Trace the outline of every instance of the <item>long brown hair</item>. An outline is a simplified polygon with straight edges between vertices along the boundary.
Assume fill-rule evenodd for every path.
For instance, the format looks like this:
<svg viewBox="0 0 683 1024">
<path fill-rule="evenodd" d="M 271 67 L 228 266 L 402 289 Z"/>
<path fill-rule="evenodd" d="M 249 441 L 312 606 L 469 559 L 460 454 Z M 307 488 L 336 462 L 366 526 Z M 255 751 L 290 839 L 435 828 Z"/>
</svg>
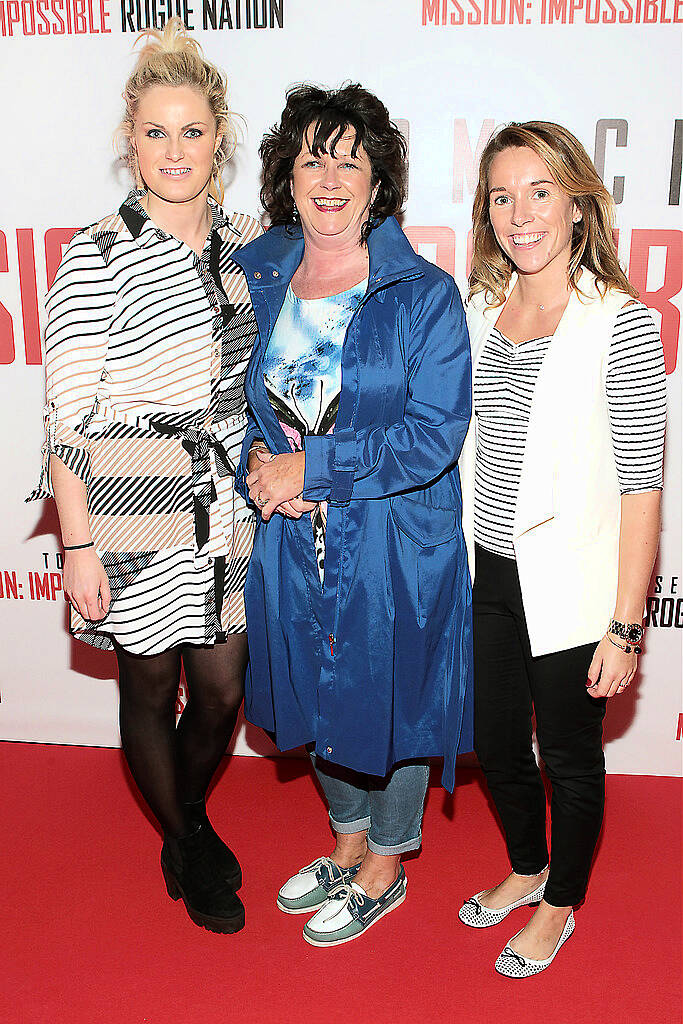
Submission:
<svg viewBox="0 0 683 1024">
<path fill-rule="evenodd" d="M 485 147 L 480 161 L 479 178 L 473 205 L 473 255 L 469 283 L 471 296 L 484 291 L 489 306 L 497 306 L 503 303 L 514 265 L 498 244 L 491 224 L 489 212 L 489 171 L 496 155 L 509 148 L 530 148 L 544 161 L 557 185 L 573 200 L 582 213 L 581 221 L 574 224 L 568 273 L 570 286 L 580 292 L 577 282 L 583 266 L 593 273 L 603 294 L 612 287 L 637 299 L 638 293 L 629 282 L 619 263 L 612 233 L 614 222 L 614 203 L 583 146 L 566 128 L 550 122 L 531 121 L 524 123 L 510 123 L 496 132 Z"/>
</svg>

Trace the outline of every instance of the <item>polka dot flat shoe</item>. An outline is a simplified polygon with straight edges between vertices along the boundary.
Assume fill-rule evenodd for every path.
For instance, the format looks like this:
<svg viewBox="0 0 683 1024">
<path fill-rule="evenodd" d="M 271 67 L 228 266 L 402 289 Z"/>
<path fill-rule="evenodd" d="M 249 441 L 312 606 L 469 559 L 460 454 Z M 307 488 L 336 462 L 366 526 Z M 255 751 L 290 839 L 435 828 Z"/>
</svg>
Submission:
<svg viewBox="0 0 683 1024">
<path fill-rule="evenodd" d="M 523 978 L 538 974 L 550 966 L 562 945 L 573 933 L 575 926 L 573 910 L 567 919 L 557 944 L 550 957 L 544 960 L 535 960 L 524 956 L 513 950 L 508 943 L 495 962 L 495 968 L 498 973 L 511 978 Z M 518 936 L 514 935 L 510 942 Z"/>
<path fill-rule="evenodd" d="M 478 928 L 490 927 L 499 923 L 506 918 L 511 911 L 523 906 L 537 906 L 543 897 L 547 879 L 542 882 L 540 886 L 531 893 L 517 901 L 503 908 L 494 909 L 483 906 L 478 899 L 488 890 L 482 891 L 466 901 L 460 909 L 458 916 L 461 922 L 471 927 Z"/>
</svg>

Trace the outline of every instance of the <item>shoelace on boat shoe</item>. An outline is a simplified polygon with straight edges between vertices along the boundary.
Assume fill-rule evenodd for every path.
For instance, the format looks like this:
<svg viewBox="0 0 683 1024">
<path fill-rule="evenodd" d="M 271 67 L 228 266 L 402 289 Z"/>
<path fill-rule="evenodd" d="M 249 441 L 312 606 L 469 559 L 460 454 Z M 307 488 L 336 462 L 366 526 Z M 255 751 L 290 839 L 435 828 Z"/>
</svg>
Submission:
<svg viewBox="0 0 683 1024">
<path fill-rule="evenodd" d="M 315 859 L 314 861 L 300 869 L 296 874 L 304 874 L 315 870 L 319 882 L 322 882 L 323 873 L 327 873 L 327 881 L 332 882 L 333 880 L 334 868 L 337 868 L 341 875 L 344 871 L 329 858 L 324 856 Z"/>
<path fill-rule="evenodd" d="M 337 918 L 347 907 L 351 916 L 358 920 L 360 915 L 360 910 L 370 898 L 354 889 L 350 884 L 344 884 L 339 887 L 331 894 L 330 899 L 340 904 L 329 919 Z"/>
</svg>

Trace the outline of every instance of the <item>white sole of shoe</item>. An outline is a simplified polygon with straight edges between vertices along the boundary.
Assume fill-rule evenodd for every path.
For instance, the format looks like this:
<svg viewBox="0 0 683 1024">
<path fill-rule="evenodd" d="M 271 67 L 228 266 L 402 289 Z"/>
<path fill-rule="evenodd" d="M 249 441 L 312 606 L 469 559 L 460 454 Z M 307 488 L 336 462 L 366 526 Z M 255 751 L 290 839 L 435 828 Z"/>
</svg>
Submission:
<svg viewBox="0 0 683 1024">
<path fill-rule="evenodd" d="M 276 904 L 279 910 L 285 914 L 292 915 L 313 914 L 323 906 L 326 900 L 314 905 L 305 908 L 295 909 L 284 906 L 278 899 Z"/>
<path fill-rule="evenodd" d="M 367 931 L 377 923 L 385 916 L 403 903 L 406 897 L 406 890 L 404 889 L 403 894 L 394 902 L 387 907 L 360 933 L 341 939 L 329 941 L 322 941 L 316 940 L 310 937 L 304 932 L 303 937 L 305 941 L 314 946 L 322 948 L 336 946 L 350 942 L 362 937 Z"/>
</svg>

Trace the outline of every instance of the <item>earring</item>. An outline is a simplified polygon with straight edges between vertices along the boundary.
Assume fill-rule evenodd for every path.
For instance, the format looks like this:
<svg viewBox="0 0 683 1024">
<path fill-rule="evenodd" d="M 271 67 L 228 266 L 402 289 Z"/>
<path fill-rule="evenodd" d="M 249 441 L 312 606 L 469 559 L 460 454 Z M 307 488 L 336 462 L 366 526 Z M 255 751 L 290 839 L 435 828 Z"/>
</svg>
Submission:
<svg viewBox="0 0 683 1024">
<path fill-rule="evenodd" d="M 135 182 L 136 191 L 145 191 L 145 185 L 140 172 L 138 156 L 135 148 L 131 147 L 130 152 L 130 163 L 132 163 L 132 171 Z"/>
<path fill-rule="evenodd" d="M 298 222 L 300 218 L 299 212 L 295 202 L 293 201 L 292 217 L 294 224 Z"/>
</svg>

